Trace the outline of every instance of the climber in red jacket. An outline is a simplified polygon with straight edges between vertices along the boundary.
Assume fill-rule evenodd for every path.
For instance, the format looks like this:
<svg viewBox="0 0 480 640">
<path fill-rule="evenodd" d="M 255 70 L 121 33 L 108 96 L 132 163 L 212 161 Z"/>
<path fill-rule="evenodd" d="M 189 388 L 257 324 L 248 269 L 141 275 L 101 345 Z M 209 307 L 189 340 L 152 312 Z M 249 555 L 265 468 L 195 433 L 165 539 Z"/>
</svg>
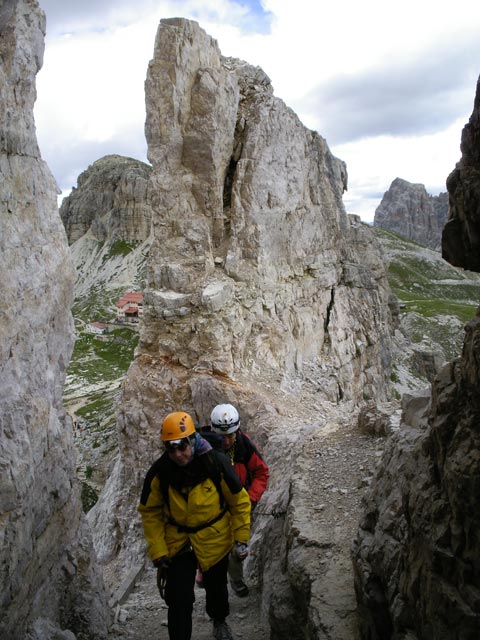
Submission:
<svg viewBox="0 0 480 640">
<path fill-rule="evenodd" d="M 235 471 L 249 495 L 251 502 L 252 512 L 267 486 L 269 475 L 269 469 L 257 448 L 248 435 L 241 431 L 239 414 L 236 408 L 230 404 L 219 404 L 212 409 L 210 431 L 202 429 L 202 436 L 208 440 L 214 448 L 221 450 L 229 457 Z M 249 592 L 243 577 L 243 558 L 230 553 L 228 570 L 231 587 L 238 596 L 245 597 Z"/>
</svg>

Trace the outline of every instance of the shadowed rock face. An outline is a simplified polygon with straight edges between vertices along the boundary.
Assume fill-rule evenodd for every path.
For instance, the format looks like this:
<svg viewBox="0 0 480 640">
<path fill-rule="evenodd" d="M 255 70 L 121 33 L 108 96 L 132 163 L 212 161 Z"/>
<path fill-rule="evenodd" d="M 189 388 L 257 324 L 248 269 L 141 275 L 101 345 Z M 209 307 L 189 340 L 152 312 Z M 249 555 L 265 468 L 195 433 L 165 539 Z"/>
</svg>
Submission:
<svg viewBox="0 0 480 640">
<path fill-rule="evenodd" d="M 63 638 L 61 629 L 69 629 L 90 638 L 106 637 L 105 595 L 93 561 L 91 539 L 82 512 L 77 485 L 72 432 L 62 405 L 62 388 L 73 345 L 73 322 L 69 310 L 72 300 L 74 274 L 64 230 L 57 210 L 55 181 L 39 154 L 34 125 L 35 76 L 42 64 L 45 27 L 44 15 L 35 0 L 19 0 L 3 3 L 0 9 L 0 227 L 0 288 L 2 303 L 0 330 L 0 366 L 2 371 L 0 389 L 0 582 L 0 637 L 12 639 Z"/>
<path fill-rule="evenodd" d="M 442 193 L 437 196 L 429 196 L 423 184 L 414 184 L 396 177 L 384 195 L 380 204 L 375 211 L 374 226 L 389 230 L 435 250 L 440 250 L 442 231 L 448 215 L 448 198 L 446 193 Z"/>
<path fill-rule="evenodd" d="M 462 131 L 461 147 L 462 155 L 461 159 L 447 179 L 447 187 L 449 195 L 450 214 L 442 236 L 442 254 L 445 259 L 455 265 L 474 271 L 480 271 L 480 78 L 477 87 L 472 115 Z"/>
<path fill-rule="evenodd" d="M 462 357 L 446 366 L 432 384 L 430 412 L 426 421 L 423 408 L 417 411 L 412 403 L 406 405 L 400 431 L 391 439 L 370 492 L 365 501 L 365 510 L 353 549 L 356 589 L 361 615 L 362 638 L 370 640 L 386 640 L 390 638 L 475 640 L 480 626 L 480 483 L 480 312 L 466 325 Z M 444 255 L 454 264 L 479 271 L 476 229 L 478 233 L 480 154 L 478 131 L 479 95 L 478 86 L 474 112 L 462 135 L 462 159 L 448 181 L 452 217 L 443 235 Z"/>
</svg>

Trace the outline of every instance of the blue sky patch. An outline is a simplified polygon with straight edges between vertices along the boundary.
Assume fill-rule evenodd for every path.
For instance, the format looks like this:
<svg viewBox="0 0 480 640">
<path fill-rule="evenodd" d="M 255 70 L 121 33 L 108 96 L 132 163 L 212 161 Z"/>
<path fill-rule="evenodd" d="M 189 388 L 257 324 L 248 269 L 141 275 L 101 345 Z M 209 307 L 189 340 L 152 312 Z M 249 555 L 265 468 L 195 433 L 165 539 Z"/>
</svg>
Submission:
<svg viewBox="0 0 480 640">
<path fill-rule="evenodd" d="M 247 31 L 264 34 L 270 33 L 271 23 L 273 17 L 272 13 L 264 9 L 260 0 L 234 0 L 235 3 L 249 10 L 248 11 L 243 20 L 240 26 Z"/>
<path fill-rule="evenodd" d="M 269 34 L 271 30 L 271 23 L 273 18 L 273 14 L 263 8 L 261 0 L 231 0 L 231 3 L 243 9 L 242 15 L 239 17 L 240 12 L 233 12 L 230 20 L 224 18 L 224 22 L 228 22 L 239 29 L 245 34 Z M 219 19 L 214 10 L 207 11 L 207 7 L 200 6 L 192 11 L 194 18 L 199 20 L 204 19 L 206 15 L 211 14 L 211 20 L 214 22 Z"/>
</svg>

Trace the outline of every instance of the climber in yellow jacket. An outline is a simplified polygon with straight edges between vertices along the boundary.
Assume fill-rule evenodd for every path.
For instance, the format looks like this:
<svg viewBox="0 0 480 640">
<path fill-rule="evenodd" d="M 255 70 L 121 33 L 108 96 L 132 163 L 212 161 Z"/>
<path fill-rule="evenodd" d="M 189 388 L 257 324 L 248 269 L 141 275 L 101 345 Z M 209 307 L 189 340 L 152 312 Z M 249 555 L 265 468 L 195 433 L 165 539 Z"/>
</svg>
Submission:
<svg viewBox="0 0 480 640">
<path fill-rule="evenodd" d="M 168 607 L 168 627 L 170 640 L 191 640 L 195 577 L 197 562 L 202 569 L 206 594 L 206 610 L 213 622 L 214 637 L 218 640 L 232 640 L 231 632 L 226 622 L 229 611 L 227 576 L 229 552 L 233 549 L 241 559 L 247 556 L 250 531 L 250 500 L 228 458 L 222 453 L 213 450 L 210 444 L 197 433 L 191 416 L 184 412 L 175 412 L 167 415 L 162 424 L 161 438 L 166 451 L 152 466 L 146 475 L 139 507 L 150 557 L 157 568 L 159 589 Z"/>
</svg>

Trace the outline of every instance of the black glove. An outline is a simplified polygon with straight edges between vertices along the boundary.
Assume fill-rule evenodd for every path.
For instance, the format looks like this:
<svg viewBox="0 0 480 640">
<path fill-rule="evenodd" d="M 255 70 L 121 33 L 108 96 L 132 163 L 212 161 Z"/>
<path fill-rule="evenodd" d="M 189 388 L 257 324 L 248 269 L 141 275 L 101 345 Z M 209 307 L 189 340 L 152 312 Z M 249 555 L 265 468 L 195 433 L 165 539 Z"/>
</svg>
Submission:
<svg viewBox="0 0 480 640">
<path fill-rule="evenodd" d="M 161 596 L 165 601 L 165 591 L 167 579 L 169 564 L 170 566 L 170 560 L 166 555 L 153 561 L 154 566 L 157 568 L 157 585 Z"/>
<path fill-rule="evenodd" d="M 171 560 L 168 556 L 163 556 L 153 560 L 153 562 L 154 566 L 158 569 L 163 568 L 168 568 L 169 565 Z"/>
</svg>

